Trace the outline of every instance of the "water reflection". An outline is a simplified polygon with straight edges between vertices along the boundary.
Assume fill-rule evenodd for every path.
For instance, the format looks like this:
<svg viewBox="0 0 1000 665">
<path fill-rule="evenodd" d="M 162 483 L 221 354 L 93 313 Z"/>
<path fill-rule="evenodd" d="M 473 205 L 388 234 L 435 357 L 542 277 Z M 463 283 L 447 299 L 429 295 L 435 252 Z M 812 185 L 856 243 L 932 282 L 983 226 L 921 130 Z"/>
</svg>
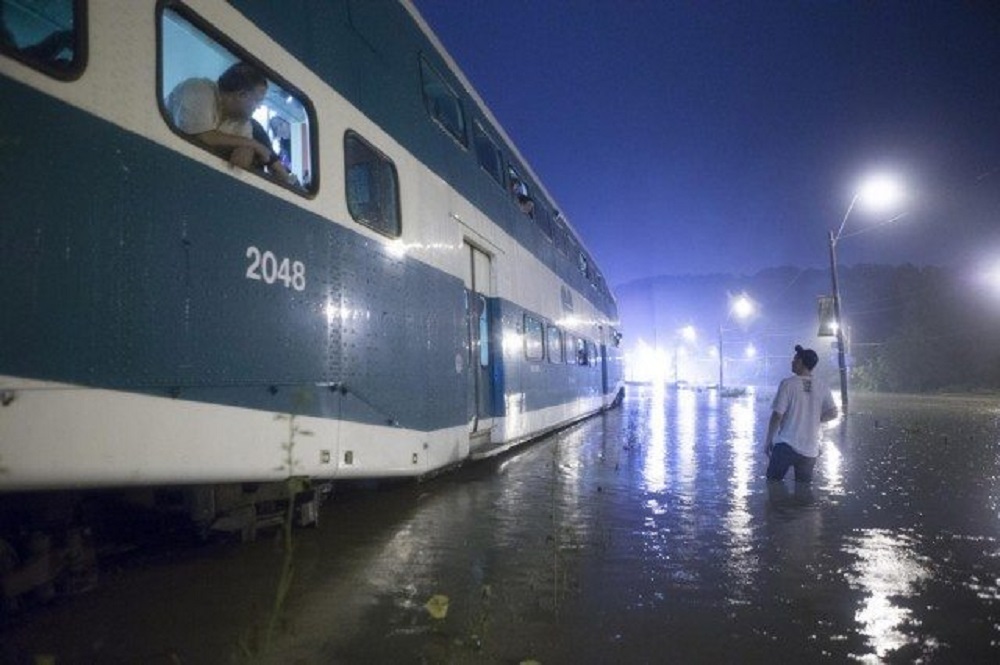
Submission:
<svg viewBox="0 0 1000 665">
<path fill-rule="evenodd" d="M 823 444 L 819 461 L 819 465 L 823 472 L 817 479 L 821 482 L 821 489 L 831 494 L 840 495 L 844 494 L 842 463 L 843 459 L 842 453 L 836 444 L 828 439 Z"/>
<path fill-rule="evenodd" d="M 677 445 L 677 475 L 682 487 L 690 491 L 696 477 L 698 468 L 696 449 L 697 424 L 696 395 L 693 391 L 685 390 L 680 390 L 675 393 L 675 426 Z"/>
<path fill-rule="evenodd" d="M 663 384 L 656 384 L 650 394 L 648 429 L 644 437 L 648 441 L 644 462 L 643 473 L 647 491 L 654 493 L 662 492 L 666 487 L 667 448 L 666 444 L 667 430 L 665 399 L 666 394 Z"/>
<path fill-rule="evenodd" d="M 729 410 L 730 417 L 729 432 L 730 452 L 732 468 L 729 490 L 730 501 L 729 509 L 723 519 L 729 538 L 728 556 L 730 573 L 739 587 L 749 585 L 755 568 L 752 552 L 752 517 L 747 501 L 751 493 L 751 484 L 755 482 L 754 469 L 754 435 L 757 422 L 753 400 L 742 399 L 732 403 Z"/>
<path fill-rule="evenodd" d="M 912 534 L 895 532 L 885 529 L 866 529 L 849 539 L 846 551 L 858 558 L 849 577 L 852 587 L 859 589 L 865 594 L 854 618 L 874 653 L 855 655 L 864 662 L 881 662 L 893 652 L 918 640 L 904 632 L 904 627 L 913 629 L 921 624 L 911 609 L 905 606 L 906 601 L 917 596 L 922 582 L 930 576 L 930 570 L 924 560 L 916 554 L 917 539 Z"/>
<path fill-rule="evenodd" d="M 820 454 L 817 464 L 817 470 L 816 479 L 820 484 L 822 490 L 833 495 L 843 495 L 845 491 L 843 476 L 843 456 L 842 451 L 846 445 L 847 437 L 847 424 L 842 415 L 836 419 L 822 426 L 820 433 Z"/>
</svg>

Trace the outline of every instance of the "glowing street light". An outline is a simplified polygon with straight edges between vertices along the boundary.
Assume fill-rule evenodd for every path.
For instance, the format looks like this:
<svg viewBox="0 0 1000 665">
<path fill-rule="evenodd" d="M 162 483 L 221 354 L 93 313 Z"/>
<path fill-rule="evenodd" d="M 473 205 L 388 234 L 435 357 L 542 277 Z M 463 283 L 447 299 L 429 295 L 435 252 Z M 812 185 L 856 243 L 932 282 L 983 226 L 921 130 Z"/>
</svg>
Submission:
<svg viewBox="0 0 1000 665">
<path fill-rule="evenodd" d="M 745 319 L 752 315 L 754 308 L 753 302 L 744 294 L 740 294 L 733 302 L 731 306 L 731 313 L 741 319 Z"/>
<path fill-rule="evenodd" d="M 726 322 L 734 316 L 740 320 L 746 320 L 755 313 L 756 308 L 754 302 L 745 294 L 741 294 L 730 300 Z M 721 397 L 724 386 L 724 364 L 723 339 L 723 324 L 720 324 L 718 328 L 719 375 L 718 391 Z"/>
<path fill-rule="evenodd" d="M 828 237 L 833 297 L 834 318 L 833 329 L 836 335 L 840 381 L 842 412 L 846 414 L 848 405 L 848 387 L 844 337 L 841 308 L 841 299 L 838 279 L 836 255 L 836 246 L 842 237 L 845 226 L 850 215 L 858 202 L 867 209 L 874 212 L 883 211 L 897 204 L 903 197 L 903 190 L 898 181 L 884 174 L 878 174 L 865 179 L 857 190 L 836 232 L 830 231 Z M 887 221 L 894 221 L 903 215 L 899 215 Z"/>
</svg>

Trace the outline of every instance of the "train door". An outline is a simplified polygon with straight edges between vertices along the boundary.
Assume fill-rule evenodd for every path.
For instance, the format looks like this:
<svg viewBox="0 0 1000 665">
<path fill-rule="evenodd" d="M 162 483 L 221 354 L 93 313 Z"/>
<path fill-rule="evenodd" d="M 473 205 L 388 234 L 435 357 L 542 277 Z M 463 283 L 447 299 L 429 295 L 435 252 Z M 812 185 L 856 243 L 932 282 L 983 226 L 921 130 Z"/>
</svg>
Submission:
<svg viewBox="0 0 1000 665">
<path fill-rule="evenodd" d="M 493 401 L 493 391 L 491 357 L 491 323 L 489 314 L 488 297 L 491 291 L 491 261 L 489 255 L 467 243 L 468 270 L 466 278 L 469 358 L 469 380 L 468 409 L 470 437 L 477 440 L 488 438 L 492 422 L 491 406 Z"/>
</svg>

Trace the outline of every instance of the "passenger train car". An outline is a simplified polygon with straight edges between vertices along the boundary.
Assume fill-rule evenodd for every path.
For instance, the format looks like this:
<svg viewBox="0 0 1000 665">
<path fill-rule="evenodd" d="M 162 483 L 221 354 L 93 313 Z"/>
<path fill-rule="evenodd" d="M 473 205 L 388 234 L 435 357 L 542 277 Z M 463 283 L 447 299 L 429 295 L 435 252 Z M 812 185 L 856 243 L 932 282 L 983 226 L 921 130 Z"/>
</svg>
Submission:
<svg viewBox="0 0 1000 665">
<path fill-rule="evenodd" d="M 407 0 L 182 0 L 0 0 L 0 491 L 258 483 L 298 476 L 327 479 L 420 476 L 502 450 L 611 407 L 623 392 L 616 302 L 592 257 L 536 175 L 415 9 Z M 255 65 L 267 78 L 267 91 L 253 113 L 289 176 L 236 167 L 179 129 L 169 107 L 170 93 L 192 77 L 213 80 L 237 61 Z"/>
</svg>

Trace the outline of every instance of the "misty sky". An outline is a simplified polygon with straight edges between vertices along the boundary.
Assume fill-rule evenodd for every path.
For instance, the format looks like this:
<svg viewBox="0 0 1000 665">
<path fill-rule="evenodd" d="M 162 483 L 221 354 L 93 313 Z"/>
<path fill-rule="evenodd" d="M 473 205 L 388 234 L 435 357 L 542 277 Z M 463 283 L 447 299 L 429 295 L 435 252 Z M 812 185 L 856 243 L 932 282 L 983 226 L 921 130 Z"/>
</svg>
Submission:
<svg viewBox="0 0 1000 665">
<path fill-rule="evenodd" d="M 826 233 L 839 225 L 861 176 L 875 169 L 889 169 L 904 178 L 911 196 L 900 221 L 840 242 L 841 263 L 963 264 L 973 269 L 1000 257 L 1000 3 L 952 0 L 903 2 L 699 2 L 604 0 L 413 1 L 591 249 L 612 286 L 654 274 L 752 273 L 771 266 L 823 267 L 828 262 Z M 849 218 L 845 234 L 882 219 L 856 211 Z"/>
</svg>

